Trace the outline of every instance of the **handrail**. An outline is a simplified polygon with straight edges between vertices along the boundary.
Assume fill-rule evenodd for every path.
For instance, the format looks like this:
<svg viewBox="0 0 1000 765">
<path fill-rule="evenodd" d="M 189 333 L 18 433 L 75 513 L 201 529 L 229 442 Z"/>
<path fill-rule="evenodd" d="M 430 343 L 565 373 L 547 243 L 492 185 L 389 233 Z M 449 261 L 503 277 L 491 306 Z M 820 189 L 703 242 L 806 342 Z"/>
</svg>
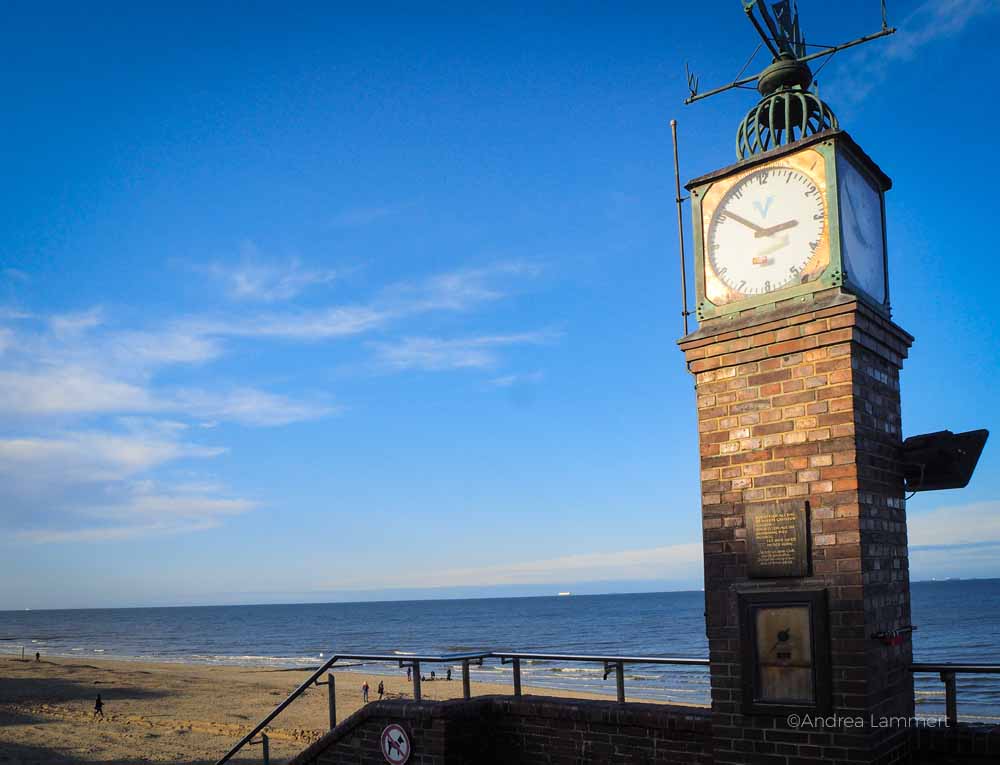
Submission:
<svg viewBox="0 0 1000 765">
<path fill-rule="evenodd" d="M 328 669 L 337 661 L 339 657 L 334 656 L 318 669 L 283 701 L 276 706 L 253 730 L 250 734 L 246 735 L 238 742 L 218 761 L 217 765 L 222 765 L 227 762 L 288 706 L 315 682 Z"/>
<path fill-rule="evenodd" d="M 463 674 L 463 696 L 469 698 L 469 665 L 491 658 L 500 659 L 504 664 L 508 659 L 514 663 L 514 691 L 516 696 L 521 696 L 520 663 L 522 659 L 532 661 L 572 661 L 605 663 L 605 679 L 611 670 L 616 668 L 618 675 L 618 701 L 624 701 L 623 664 L 665 664 L 709 666 L 709 659 L 654 657 L 640 657 L 494 652 L 489 651 L 438 655 L 404 654 L 336 654 L 329 659 L 257 724 L 253 730 L 234 745 L 215 765 L 224 765 L 283 711 L 313 684 L 319 684 L 319 677 L 341 660 L 396 662 L 402 667 L 413 667 L 414 700 L 420 700 L 420 663 L 433 663 L 461 662 Z"/>
<path fill-rule="evenodd" d="M 975 674 L 985 674 L 1000 673 L 1000 664 L 965 664 L 943 663 L 915 663 L 910 665 L 911 672 L 952 672 L 964 674 L 968 673 Z"/>
<path fill-rule="evenodd" d="M 489 652 L 438 655 L 382 654 L 336 654 L 327 661 L 261 720 L 254 729 L 233 746 L 215 765 L 224 765 L 230 759 L 314 683 L 318 684 L 318 678 L 339 660 L 398 661 L 400 666 L 414 666 L 415 694 L 419 700 L 419 664 L 458 661 L 474 661 L 489 657 Z"/>
<path fill-rule="evenodd" d="M 954 726 L 958 723 L 957 702 L 957 691 L 956 674 L 1000 674 L 1000 664 L 967 664 L 945 663 L 915 663 L 910 665 L 911 672 L 921 672 L 940 673 L 940 678 L 945 686 L 945 709 L 948 726 Z"/>
<path fill-rule="evenodd" d="M 517 658 L 525 660 L 548 661 L 606 662 L 611 663 L 642 664 L 659 664 L 709 666 L 709 659 L 704 659 L 684 657 L 673 658 L 669 657 L 613 656 L 591 655 L 556 654 L 525 653 L 515 652 L 493 652 L 489 655 L 494 658 L 509 659 Z"/>
</svg>

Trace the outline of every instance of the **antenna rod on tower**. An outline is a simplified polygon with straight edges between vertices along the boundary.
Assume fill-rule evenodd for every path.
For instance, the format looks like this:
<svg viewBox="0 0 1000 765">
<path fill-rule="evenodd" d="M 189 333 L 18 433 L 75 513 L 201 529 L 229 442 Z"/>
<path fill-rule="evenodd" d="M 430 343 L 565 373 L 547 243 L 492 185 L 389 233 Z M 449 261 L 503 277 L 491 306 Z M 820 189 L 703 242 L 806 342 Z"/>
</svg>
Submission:
<svg viewBox="0 0 1000 765">
<path fill-rule="evenodd" d="M 679 168 L 677 131 L 677 120 L 673 118 L 670 122 L 673 142 L 673 157 L 675 177 L 675 201 L 677 209 L 677 216 L 679 243 L 682 304 L 682 312 L 684 335 L 686 336 L 689 331 L 688 319 L 689 313 L 687 303 L 686 272 L 686 264 L 683 225 L 683 203 L 686 198 L 681 196 Z"/>
</svg>

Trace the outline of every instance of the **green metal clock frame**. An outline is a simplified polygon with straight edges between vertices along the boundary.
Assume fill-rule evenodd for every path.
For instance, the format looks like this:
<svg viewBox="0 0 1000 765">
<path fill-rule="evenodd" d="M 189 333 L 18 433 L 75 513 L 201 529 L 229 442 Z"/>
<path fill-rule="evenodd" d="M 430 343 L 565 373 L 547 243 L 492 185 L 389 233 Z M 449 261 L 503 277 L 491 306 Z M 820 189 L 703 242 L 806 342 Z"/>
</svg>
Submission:
<svg viewBox="0 0 1000 765">
<path fill-rule="evenodd" d="M 844 130 L 828 130 L 759 154 L 728 167 L 692 180 L 685 187 L 691 193 L 695 252 L 696 315 L 699 322 L 720 318 L 737 319 L 747 310 L 766 310 L 783 301 L 796 298 L 807 299 L 812 293 L 840 286 L 886 315 L 890 315 L 887 244 L 884 193 L 892 187 L 891 180 Z M 813 148 L 824 158 L 826 174 L 826 196 L 828 207 L 829 243 L 830 259 L 825 269 L 810 281 L 781 288 L 762 295 L 755 295 L 719 306 L 706 298 L 706 282 L 702 201 L 710 188 L 716 183 L 807 148 Z M 879 301 L 854 282 L 844 263 L 841 235 L 842 222 L 836 159 L 842 154 L 872 182 L 879 193 L 881 205 L 883 247 L 884 301 Z"/>
</svg>

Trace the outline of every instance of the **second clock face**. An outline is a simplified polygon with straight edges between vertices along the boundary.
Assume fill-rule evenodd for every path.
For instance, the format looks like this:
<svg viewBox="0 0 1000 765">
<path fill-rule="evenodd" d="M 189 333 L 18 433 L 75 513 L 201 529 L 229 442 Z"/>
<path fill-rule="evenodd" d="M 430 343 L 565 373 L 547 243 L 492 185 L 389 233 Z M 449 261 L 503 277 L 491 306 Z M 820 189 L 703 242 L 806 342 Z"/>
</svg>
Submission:
<svg viewBox="0 0 1000 765">
<path fill-rule="evenodd" d="M 767 165 L 746 175 L 731 187 L 718 202 L 707 226 L 705 252 L 708 263 L 730 300 L 745 296 L 761 295 L 808 280 L 812 271 L 809 265 L 826 241 L 827 215 L 825 195 L 819 182 L 797 163 Z"/>
</svg>

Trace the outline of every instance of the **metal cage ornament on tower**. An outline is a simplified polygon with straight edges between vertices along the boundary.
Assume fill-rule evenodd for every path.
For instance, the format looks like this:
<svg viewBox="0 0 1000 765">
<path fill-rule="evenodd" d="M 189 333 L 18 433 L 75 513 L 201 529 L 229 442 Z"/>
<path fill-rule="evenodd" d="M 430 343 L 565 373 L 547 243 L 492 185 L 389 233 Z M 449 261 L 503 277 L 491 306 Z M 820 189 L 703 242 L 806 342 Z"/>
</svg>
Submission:
<svg viewBox="0 0 1000 765">
<path fill-rule="evenodd" d="M 839 129 L 839 123 L 833 111 L 809 87 L 813 77 L 807 65 L 796 59 L 792 54 L 784 53 L 759 76 L 758 87 L 763 97 L 748 113 L 738 127 L 736 148 L 738 158 L 742 160 L 759 153 L 796 141 L 825 130 Z"/>
<path fill-rule="evenodd" d="M 839 128 L 839 123 L 834 113 L 815 93 L 797 88 L 784 88 L 764 98 L 750 110 L 738 128 L 737 137 L 737 155 L 741 160 L 776 147 L 793 142 L 825 130 Z"/>
</svg>

